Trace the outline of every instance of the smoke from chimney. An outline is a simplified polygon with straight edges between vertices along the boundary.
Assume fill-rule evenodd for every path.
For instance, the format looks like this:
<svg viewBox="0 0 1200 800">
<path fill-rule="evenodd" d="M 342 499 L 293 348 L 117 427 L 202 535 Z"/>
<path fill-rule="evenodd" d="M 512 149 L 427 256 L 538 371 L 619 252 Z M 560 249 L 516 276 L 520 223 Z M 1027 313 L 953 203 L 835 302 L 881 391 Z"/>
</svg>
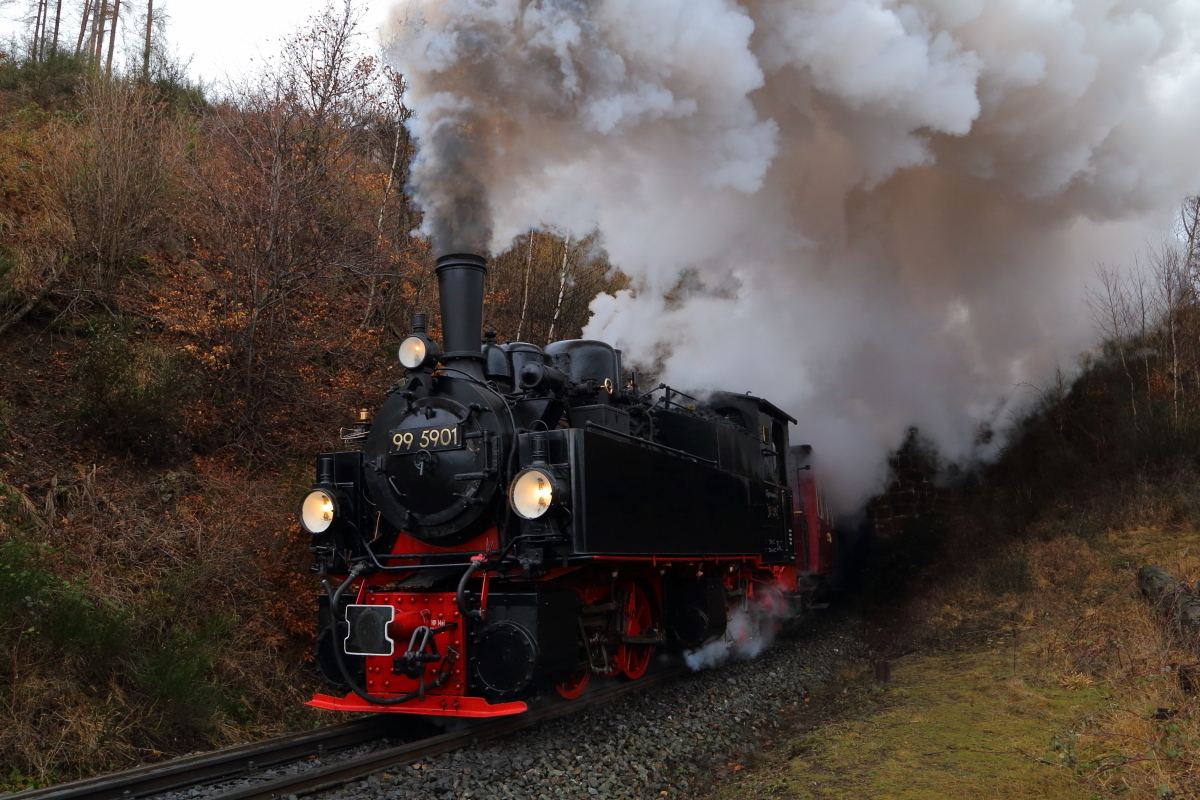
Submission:
<svg viewBox="0 0 1200 800">
<path fill-rule="evenodd" d="M 797 0 L 786 2 L 703 0 L 407 0 L 397 5 L 385 34 L 392 62 L 407 76 L 419 148 L 411 183 L 437 251 L 497 251 L 530 227 L 550 226 L 577 236 L 599 229 L 612 262 L 635 279 L 635 291 L 597 298 L 586 336 L 611 340 L 632 361 L 661 362 L 663 379 L 684 389 L 724 388 L 764 395 L 800 419 L 793 438 L 813 444 L 846 505 L 877 487 L 886 454 L 916 424 L 952 458 L 978 453 L 974 430 L 1022 401 L 1017 386 L 1069 363 L 1092 339 L 1082 293 L 1097 260 L 1128 258 L 1163 228 L 1182 195 L 1200 190 L 1200 7 L 1191 1 Z"/>
</svg>

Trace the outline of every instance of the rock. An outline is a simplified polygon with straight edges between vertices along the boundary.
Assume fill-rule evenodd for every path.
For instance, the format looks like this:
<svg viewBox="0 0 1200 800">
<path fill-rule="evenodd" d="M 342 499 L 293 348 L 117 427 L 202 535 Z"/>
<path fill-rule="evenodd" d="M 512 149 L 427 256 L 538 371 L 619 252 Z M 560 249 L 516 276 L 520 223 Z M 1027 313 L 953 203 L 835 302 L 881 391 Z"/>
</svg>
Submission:
<svg viewBox="0 0 1200 800">
<path fill-rule="evenodd" d="M 1200 598 L 1190 588 L 1183 585 L 1163 569 L 1155 565 L 1145 565 L 1138 570 L 1137 585 L 1143 594 L 1161 616 L 1165 619 L 1172 634 L 1186 646 L 1195 650 L 1200 639 Z"/>
</svg>

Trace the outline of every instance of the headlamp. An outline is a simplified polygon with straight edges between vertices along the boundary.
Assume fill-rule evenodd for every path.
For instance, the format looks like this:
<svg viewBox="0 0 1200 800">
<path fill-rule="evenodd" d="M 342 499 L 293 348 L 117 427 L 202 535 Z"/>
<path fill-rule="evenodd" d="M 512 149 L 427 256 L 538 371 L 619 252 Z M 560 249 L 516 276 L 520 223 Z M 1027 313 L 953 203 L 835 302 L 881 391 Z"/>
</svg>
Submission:
<svg viewBox="0 0 1200 800">
<path fill-rule="evenodd" d="M 337 512 L 336 503 L 332 495 L 324 490 L 313 490 L 306 496 L 301 505 L 299 516 L 300 523 L 306 532 L 315 535 L 325 532 L 333 523 Z"/>
<path fill-rule="evenodd" d="M 554 488 L 551 478 L 540 469 L 532 468 L 520 473 L 512 482 L 509 493 L 510 506 L 523 519 L 535 519 L 545 514 L 554 500 Z"/>
<path fill-rule="evenodd" d="M 408 369 L 416 369 L 423 365 L 430 353 L 429 341 L 424 336 L 418 335 L 411 335 L 403 340 L 400 346 L 398 355 L 401 365 Z"/>
</svg>

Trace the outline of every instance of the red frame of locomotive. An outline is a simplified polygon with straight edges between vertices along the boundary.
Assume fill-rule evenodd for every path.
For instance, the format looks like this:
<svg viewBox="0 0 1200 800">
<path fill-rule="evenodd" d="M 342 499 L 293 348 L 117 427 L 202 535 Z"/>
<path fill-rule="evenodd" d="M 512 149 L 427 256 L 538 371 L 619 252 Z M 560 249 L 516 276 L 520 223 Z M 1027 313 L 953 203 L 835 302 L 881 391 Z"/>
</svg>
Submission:
<svg viewBox="0 0 1200 800">
<path fill-rule="evenodd" d="M 573 588 L 584 607 L 610 602 L 616 588 L 623 586 L 625 635 L 637 637 L 648 620 L 661 620 L 662 575 L 670 568 L 695 569 L 697 576 L 708 570 L 722 570 L 727 590 L 745 587 L 747 600 L 767 609 L 815 589 L 815 578 L 832 573 L 835 562 L 835 545 L 826 507 L 811 470 L 790 468 L 788 472 L 795 505 L 792 522 L 795 556 L 794 563 L 764 565 L 759 555 L 711 557 L 598 556 L 585 564 L 554 568 L 536 580 Z M 375 705 L 351 693 L 344 698 L 317 693 L 307 705 L 328 710 L 399 713 L 435 716 L 492 717 L 521 713 L 528 709 L 524 701 L 489 703 L 485 698 L 467 694 L 464 628 L 454 592 L 389 591 L 385 586 L 398 580 L 394 574 L 375 574 L 360 580 L 355 605 L 391 605 L 395 615 L 387 630 L 395 643 L 405 643 L 420 626 L 428 629 L 444 658 L 426 665 L 418 678 L 393 674 L 392 656 L 365 656 L 365 690 L 380 697 L 396 697 L 416 691 L 418 696 L 398 705 Z M 645 670 L 656 646 L 621 645 L 611 663 L 590 666 L 556 688 L 561 696 L 572 699 L 582 693 L 592 673 L 639 678 Z M 494 527 L 468 542 L 452 548 L 440 548 L 400 532 L 391 553 L 475 553 L 473 560 L 482 562 L 498 554 L 499 536 Z M 477 581 L 481 610 L 486 617 L 488 583 L 500 573 L 479 572 Z M 612 579 L 597 579 L 610 572 Z"/>
</svg>

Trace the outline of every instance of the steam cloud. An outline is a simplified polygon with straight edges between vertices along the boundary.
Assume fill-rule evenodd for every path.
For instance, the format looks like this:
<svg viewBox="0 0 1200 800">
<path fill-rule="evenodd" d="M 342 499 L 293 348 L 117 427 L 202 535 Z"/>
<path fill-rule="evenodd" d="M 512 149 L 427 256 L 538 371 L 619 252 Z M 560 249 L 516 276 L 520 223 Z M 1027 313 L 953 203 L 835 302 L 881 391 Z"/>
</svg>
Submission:
<svg viewBox="0 0 1200 800">
<path fill-rule="evenodd" d="M 781 617 L 777 614 L 778 609 L 770 609 L 751 604 L 746 610 L 735 608 L 730 611 L 726 630 L 722 636 L 700 647 L 684 652 L 684 659 L 691 670 L 696 671 L 717 666 L 732 658 L 747 660 L 754 659 L 773 643 Z"/>
<path fill-rule="evenodd" d="M 1200 188 L 1200 6 L 1190 0 L 1028 0 L 789 0 L 407 0 L 396 7 L 385 34 L 392 62 L 408 77 L 420 148 L 411 179 L 438 251 L 501 249 L 529 227 L 546 225 L 581 236 L 598 227 L 613 263 L 636 279 L 636 292 L 599 297 L 585 335 L 614 342 L 630 360 L 661 361 L 663 379 L 679 388 L 750 390 L 775 402 L 801 420 L 793 439 L 813 443 L 846 506 L 877 487 L 885 454 L 915 424 L 953 458 L 976 452 L 975 428 L 1020 400 L 1015 385 L 1040 378 L 1087 345 L 1091 337 L 1081 292 L 1097 261 L 1130 256 L 1161 230 L 1181 196 Z"/>
</svg>

